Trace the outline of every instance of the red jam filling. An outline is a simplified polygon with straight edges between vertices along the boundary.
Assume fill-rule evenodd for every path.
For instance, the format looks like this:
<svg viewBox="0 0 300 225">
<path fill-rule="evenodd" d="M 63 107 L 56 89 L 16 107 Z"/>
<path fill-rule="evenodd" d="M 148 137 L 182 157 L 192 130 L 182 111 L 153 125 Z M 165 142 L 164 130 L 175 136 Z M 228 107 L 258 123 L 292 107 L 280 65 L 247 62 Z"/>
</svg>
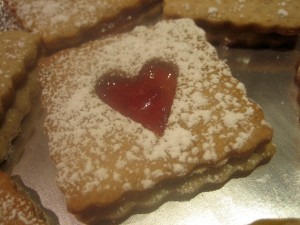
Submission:
<svg viewBox="0 0 300 225">
<path fill-rule="evenodd" d="M 150 130 L 159 136 L 163 135 L 165 128 L 166 128 L 176 90 L 178 71 L 175 65 L 159 60 L 151 60 L 144 65 L 137 75 L 132 78 L 126 78 L 125 73 L 114 71 L 105 75 L 97 82 L 96 89 L 97 94 L 101 100 L 125 116 L 130 118 L 135 121 L 141 123 L 146 128 Z"/>
</svg>

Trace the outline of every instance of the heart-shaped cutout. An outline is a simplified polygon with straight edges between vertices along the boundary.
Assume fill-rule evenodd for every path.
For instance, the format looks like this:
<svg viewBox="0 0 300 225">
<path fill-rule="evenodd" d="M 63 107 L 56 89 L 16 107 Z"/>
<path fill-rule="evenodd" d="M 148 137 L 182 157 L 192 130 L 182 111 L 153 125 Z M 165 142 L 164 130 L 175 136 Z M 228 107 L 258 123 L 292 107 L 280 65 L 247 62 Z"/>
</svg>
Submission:
<svg viewBox="0 0 300 225">
<path fill-rule="evenodd" d="M 144 127 L 161 136 L 166 128 L 176 90 L 178 71 L 177 67 L 171 63 L 165 62 L 157 59 L 153 59 L 145 64 L 139 72 L 138 75 L 131 78 L 126 78 L 125 73 L 113 71 L 113 72 L 106 74 L 97 82 L 96 89 L 97 94 L 101 100 L 125 116 L 130 118 L 135 121 L 141 123 Z"/>
</svg>

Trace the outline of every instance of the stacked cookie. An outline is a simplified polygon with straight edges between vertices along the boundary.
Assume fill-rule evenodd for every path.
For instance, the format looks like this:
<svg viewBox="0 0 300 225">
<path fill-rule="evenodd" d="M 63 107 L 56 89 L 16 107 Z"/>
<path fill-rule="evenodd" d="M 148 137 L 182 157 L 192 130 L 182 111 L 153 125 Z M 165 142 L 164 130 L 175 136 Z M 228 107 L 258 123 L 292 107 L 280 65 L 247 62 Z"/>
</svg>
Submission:
<svg viewBox="0 0 300 225">
<path fill-rule="evenodd" d="M 33 98 L 37 91 L 36 73 L 35 68 L 38 58 L 40 47 L 40 41 L 39 37 L 31 34 L 19 31 L 12 31 L 8 32 L 0 32 L 0 87 L 1 85 L 0 94 L 0 161 L 5 160 L 8 155 L 12 141 L 17 137 L 21 129 L 21 124 L 23 120 L 29 112 L 32 105 Z"/>
<path fill-rule="evenodd" d="M 206 40 L 204 31 L 196 26 L 190 18 L 181 20 L 162 21 L 151 27 L 140 26 L 130 32 L 85 44 L 78 48 L 64 50 L 42 61 L 40 65 L 39 80 L 42 87 L 42 104 L 47 114 L 45 126 L 49 139 L 50 154 L 57 168 L 59 186 L 65 194 L 69 210 L 85 223 L 92 224 L 123 219 L 136 209 L 145 210 L 160 204 L 170 195 L 180 197 L 197 193 L 201 188 L 209 183 L 221 183 L 228 179 L 232 174 L 249 172 L 261 163 L 269 160 L 275 152 L 272 142 L 272 129 L 265 119 L 260 107 L 248 99 L 244 86 L 233 77 L 227 65 L 218 58 L 216 51 Z M 168 109 L 170 104 L 170 113 L 164 114 Z M 161 116 L 165 125 L 161 124 Z"/>
<path fill-rule="evenodd" d="M 297 40 L 297 36 L 300 32 L 300 17 L 299 13 L 300 8 L 299 1 L 295 0 L 276 0 L 270 1 L 250 0 L 234 0 L 220 1 L 206 0 L 199 2 L 191 0 L 175 0 L 164 0 L 163 14 L 165 18 L 191 18 L 195 20 L 197 24 L 205 29 L 207 33 L 207 37 L 209 41 L 215 44 L 222 44 L 232 46 L 246 46 L 250 47 L 267 46 L 275 47 L 286 46 L 294 46 Z"/>
<path fill-rule="evenodd" d="M 115 0 L 111 1 L 107 0 L 98 1 L 94 0 L 57 1 L 53 0 L 28 0 L 24 1 L 14 0 L 4 0 L 6 6 L 14 12 L 15 16 L 25 30 L 40 35 L 46 48 L 50 51 L 74 45 L 83 41 L 101 37 L 102 36 L 115 33 L 119 31 L 123 31 L 131 28 L 139 23 L 143 22 L 147 19 L 159 15 L 161 6 L 158 0 L 127 0 L 123 1 Z"/>
</svg>

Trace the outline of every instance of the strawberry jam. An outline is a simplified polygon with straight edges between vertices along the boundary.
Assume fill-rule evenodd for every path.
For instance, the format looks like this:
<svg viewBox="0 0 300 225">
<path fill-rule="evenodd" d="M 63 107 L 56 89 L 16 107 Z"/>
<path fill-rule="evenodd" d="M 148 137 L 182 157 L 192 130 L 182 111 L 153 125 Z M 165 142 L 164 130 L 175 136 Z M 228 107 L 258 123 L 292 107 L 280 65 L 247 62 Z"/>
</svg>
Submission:
<svg viewBox="0 0 300 225">
<path fill-rule="evenodd" d="M 151 60 L 144 65 L 137 75 L 132 78 L 126 78 L 124 73 L 115 71 L 105 75 L 99 80 L 96 86 L 96 92 L 101 100 L 125 116 L 130 118 L 135 121 L 141 123 L 146 128 L 160 136 L 163 134 L 167 124 L 176 90 L 178 71 L 176 67 L 172 64 L 158 60 Z"/>
</svg>

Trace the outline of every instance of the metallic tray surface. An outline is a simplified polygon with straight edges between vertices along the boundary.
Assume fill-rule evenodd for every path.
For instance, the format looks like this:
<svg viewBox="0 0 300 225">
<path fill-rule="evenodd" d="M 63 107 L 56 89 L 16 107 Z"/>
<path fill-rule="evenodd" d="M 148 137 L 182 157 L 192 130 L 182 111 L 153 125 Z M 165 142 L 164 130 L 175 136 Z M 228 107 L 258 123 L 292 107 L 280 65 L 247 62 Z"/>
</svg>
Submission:
<svg viewBox="0 0 300 225">
<path fill-rule="evenodd" d="M 274 130 L 273 142 L 276 146 L 276 153 L 269 163 L 261 166 L 245 177 L 230 180 L 223 186 L 216 190 L 202 192 L 190 200 L 186 201 L 173 201 L 167 202 L 151 213 L 133 215 L 121 224 L 128 225 L 138 224 L 151 225 L 177 225 L 220 224 L 224 225 L 229 224 L 239 225 L 248 224 L 256 220 L 264 218 L 288 218 L 295 217 L 300 218 L 300 136 L 299 113 L 300 109 L 297 99 L 298 88 L 294 81 L 297 61 L 300 60 L 300 44 L 296 48 L 291 50 L 250 49 L 226 48 L 221 47 L 217 48 L 220 58 L 226 60 L 230 67 L 234 76 L 247 86 L 248 96 L 262 107 L 267 120 L 272 126 Z M 25 185 L 37 192 L 44 207 L 55 213 L 57 218 L 53 218 L 56 225 L 58 219 L 61 225 L 81 225 L 67 210 L 63 196 L 55 183 L 55 169 L 49 157 L 46 136 L 43 130 L 43 112 L 37 107 L 36 117 L 34 121 L 34 131 L 29 140 L 21 145 L 25 150 L 20 160 L 10 171 L 12 175 L 17 175 L 21 177 Z"/>
</svg>

